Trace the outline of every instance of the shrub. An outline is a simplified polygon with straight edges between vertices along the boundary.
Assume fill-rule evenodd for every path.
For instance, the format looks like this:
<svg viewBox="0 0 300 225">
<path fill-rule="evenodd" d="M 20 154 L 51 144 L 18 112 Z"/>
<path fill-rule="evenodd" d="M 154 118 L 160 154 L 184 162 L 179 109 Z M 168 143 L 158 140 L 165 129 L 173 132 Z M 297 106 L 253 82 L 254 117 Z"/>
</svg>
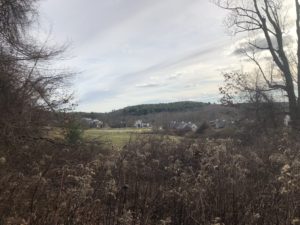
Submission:
<svg viewBox="0 0 300 225">
<path fill-rule="evenodd" d="M 18 149 L 9 150 L 0 152 L 5 161 L 0 170 L 0 224 L 31 224 L 35 225 L 52 224 L 100 224 L 149 225 L 164 224 L 181 225 L 214 224 L 260 225 L 275 224 L 297 224 L 300 208 L 298 203 L 300 194 L 299 172 L 300 158 L 299 154 L 300 144 L 287 133 L 274 133 L 273 139 L 263 136 L 251 146 L 230 139 L 202 140 L 183 139 L 177 140 L 152 135 L 148 137 L 143 136 L 127 144 L 122 150 L 111 152 L 90 143 L 85 143 L 70 146 L 63 143 L 50 143 L 43 140 L 26 144 Z"/>
<path fill-rule="evenodd" d="M 70 144 L 75 144 L 80 142 L 81 140 L 82 142 L 83 130 L 78 122 L 72 122 L 68 124 L 66 129 L 65 132 L 65 140 Z"/>
<path fill-rule="evenodd" d="M 198 134 L 202 134 L 206 131 L 205 130 L 209 128 L 209 124 L 208 126 L 207 122 L 203 122 L 198 128 L 196 132 Z"/>
</svg>

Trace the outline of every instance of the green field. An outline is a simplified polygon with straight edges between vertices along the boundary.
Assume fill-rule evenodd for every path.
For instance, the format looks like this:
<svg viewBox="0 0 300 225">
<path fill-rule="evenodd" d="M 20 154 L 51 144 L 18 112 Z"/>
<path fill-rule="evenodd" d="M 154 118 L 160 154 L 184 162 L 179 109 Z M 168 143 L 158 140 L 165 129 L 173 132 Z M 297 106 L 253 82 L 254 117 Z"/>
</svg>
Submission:
<svg viewBox="0 0 300 225">
<path fill-rule="evenodd" d="M 89 141 L 87 142 L 93 141 L 98 142 L 109 148 L 113 147 L 116 148 L 121 148 L 125 145 L 131 140 L 134 141 L 138 137 L 152 135 L 156 136 L 160 136 L 160 134 L 154 134 L 151 129 L 147 128 L 138 129 L 136 128 L 107 128 L 105 129 L 90 129 L 84 130 L 82 138 L 83 138 L 83 141 Z M 63 139 L 64 137 L 64 133 L 62 129 L 60 128 L 54 128 L 48 132 L 48 136 L 52 139 Z M 181 137 L 172 135 L 166 135 L 164 136 L 171 139 L 177 141 L 181 139 Z"/>
<path fill-rule="evenodd" d="M 142 135 L 151 132 L 151 129 L 139 129 L 129 128 L 125 128 L 123 129 L 89 129 L 84 131 L 83 137 L 85 140 L 92 141 L 97 141 L 101 142 L 106 146 L 122 147 L 124 145 L 131 139 L 134 140 L 138 135 Z"/>
</svg>

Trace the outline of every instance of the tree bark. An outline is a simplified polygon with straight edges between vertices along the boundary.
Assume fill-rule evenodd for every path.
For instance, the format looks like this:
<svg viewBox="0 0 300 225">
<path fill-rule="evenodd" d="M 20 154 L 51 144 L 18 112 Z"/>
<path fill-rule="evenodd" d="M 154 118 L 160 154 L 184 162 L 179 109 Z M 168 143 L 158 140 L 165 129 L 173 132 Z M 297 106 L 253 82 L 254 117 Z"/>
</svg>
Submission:
<svg viewBox="0 0 300 225">
<path fill-rule="evenodd" d="M 297 78 L 298 94 L 297 111 L 297 120 L 300 125 L 300 121 L 300 86 L 300 9 L 299 0 L 295 0 L 296 14 L 296 23 L 297 41 Z"/>
</svg>

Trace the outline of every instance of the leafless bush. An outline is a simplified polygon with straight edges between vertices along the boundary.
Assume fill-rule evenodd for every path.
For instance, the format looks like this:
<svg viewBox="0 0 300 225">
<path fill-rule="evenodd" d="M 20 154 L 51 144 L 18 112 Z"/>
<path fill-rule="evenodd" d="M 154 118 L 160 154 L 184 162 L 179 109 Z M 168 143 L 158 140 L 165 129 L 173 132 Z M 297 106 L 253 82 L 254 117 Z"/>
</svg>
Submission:
<svg viewBox="0 0 300 225">
<path fill-rule="evenodd" d="M 299 219 L 299 198 L 300 194 L 299 171 L 299 143 L 286 134 L 278 134 L 273 138 L 262 137 L 255 145 L 247 146 L 229 139 L 198 141 L 184 140 L 180 142 L 164 137 L 159 138 L 152 136 L 129 143 L 120 151 L 107 151 L 97 145 L 89 144 L 69 147 L 63 144 L 59 145 L 40 142 L 18 149 L 14 155 L 9 154 L 1 156 L 0 202 L 1 224 L 141 224 L 216 224 L 217 222 L 225 224 L 289 224 Z"/>
</svg>

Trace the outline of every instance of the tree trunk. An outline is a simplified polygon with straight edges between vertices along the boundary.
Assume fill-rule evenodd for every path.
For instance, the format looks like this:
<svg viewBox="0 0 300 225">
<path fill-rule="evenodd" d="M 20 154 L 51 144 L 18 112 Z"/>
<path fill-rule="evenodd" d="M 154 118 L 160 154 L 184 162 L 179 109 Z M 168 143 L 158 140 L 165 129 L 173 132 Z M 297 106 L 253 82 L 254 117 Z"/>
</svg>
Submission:
<svg viewBox="0 0 300 225">
<path fill-rule="evenodd" d="M 298 94 L 298 108 L 300 108 L 300 75 L 300 6 L 298 0 L 295 0 L 296 14 L 296 23 L 297 39 L 298 39 L 297 42 L 297 75 Z"/>
<path fill-rule="evenodd" d="M 292 122 L 293 128 L 295 128 L 300 127 L 297 125 L 300 125 L 299 110 L 299 103 L 297 102 L 297 98 L 295 94 L 294 86 L 291 74 L 285 74 L 286 80 L 286 85 L 287 89 L 286 91 L 288 96 L 289 106 L 289 111 Z"/>
</svg>

